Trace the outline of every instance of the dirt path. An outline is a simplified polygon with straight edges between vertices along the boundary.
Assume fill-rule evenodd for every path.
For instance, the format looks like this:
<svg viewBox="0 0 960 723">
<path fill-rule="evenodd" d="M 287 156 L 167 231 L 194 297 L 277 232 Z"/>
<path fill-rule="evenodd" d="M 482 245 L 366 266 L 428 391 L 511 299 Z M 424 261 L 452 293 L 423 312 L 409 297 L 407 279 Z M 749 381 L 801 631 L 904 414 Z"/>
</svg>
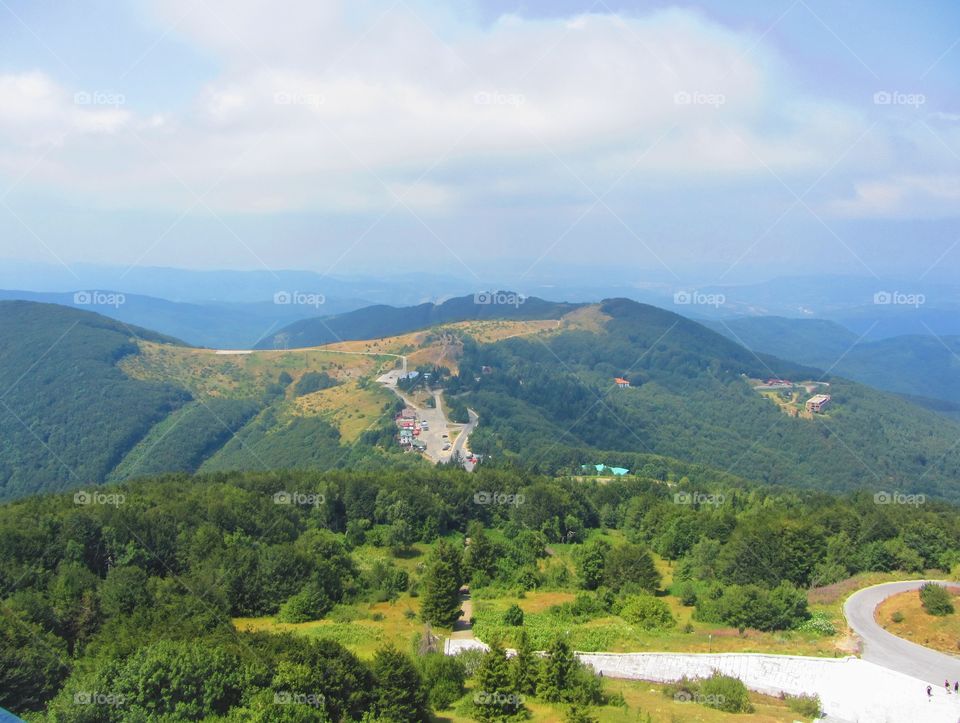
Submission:
<svg viewBox="0 0 960 723">
<path fill-rule="evenodd" d="M 462 617 L 453 625 L 453 631 L 450 637 L 454 639 L 474 639 L 473 627 L 470 621 L 473 616 L 473 609 L 472 600 L 470 595 L 469 588 L 465 587 L 461 592 L 461 603 Z"/>
</svg>

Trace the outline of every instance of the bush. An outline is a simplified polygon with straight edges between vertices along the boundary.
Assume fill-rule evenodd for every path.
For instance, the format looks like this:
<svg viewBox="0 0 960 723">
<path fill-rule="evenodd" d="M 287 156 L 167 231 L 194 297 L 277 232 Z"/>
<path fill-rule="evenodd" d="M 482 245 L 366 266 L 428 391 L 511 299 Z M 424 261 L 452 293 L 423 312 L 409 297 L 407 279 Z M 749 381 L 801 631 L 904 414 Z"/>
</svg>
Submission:
<svg viewBox="0 0 960 723">
<path fill-rule="evenodd" d="M 636 595 L 627 599 L 620 612 L 620 616 L 625 620 L 645 630 L 660 630 L 674 627 L 676 623 L 667 604 L 663 601 L 651 595 Z"/>
<path fill-rule="evenodd" d="M 753 707 L 750 702 L 747 688 L 739 679 L 716 673 L 701 683 L 700 692 L 705 706 L 728 712 L 735 713 L 753 713 Z"/>
<path fill-rule="evenodd" d="M 822 709 L 819 697 L 815 695 L 811 696 L 804 695 L 798 696 L 791 696 L 787 695 L 785 700 L 789 709 L 803 716 L 815 719 L 822 715 Z"/>
<path fill-rule="evenodd" d="M 892 622 L 897 623 L 901 623 L 905 619 L 903 613 L 899 611 L 895 611 L 891 616 Z"/>
<path fill-rule="evenodd" d="M 511 604 L 503 616 L 503 623 L 509 626 L 518 627 L 523 625 L 524 618 L 524 614 L 521 608 L 515 604 Z"/>
<path fill-rule="evenodd" d="M 464 694 L 464 687 L 466 676 L 466 668 L 460 656 L 450 657 L 437 653 L 433 653 L 422 657 L 419 662 L 420 673 L 432 708 L 439 710 L 449 708 Z"/>
<path fill-rule="evenodd" d="M 836 634 L 836 627 L 826 614 L 819 612 L 813 613 L 810 619 L 805 621 L 798 626 L 797 630 L 804 632 L 813 633 L 826 636 L 831 636 Z"/>
<path fill-rule="evenodd" d="M 923 606 L 927 613 L 936 616 L 944 616 L 955 613 L 951 593 L 944 587 L 935 583 L 925 583 L 920 589 L 920 598 Z"/>
</svg>

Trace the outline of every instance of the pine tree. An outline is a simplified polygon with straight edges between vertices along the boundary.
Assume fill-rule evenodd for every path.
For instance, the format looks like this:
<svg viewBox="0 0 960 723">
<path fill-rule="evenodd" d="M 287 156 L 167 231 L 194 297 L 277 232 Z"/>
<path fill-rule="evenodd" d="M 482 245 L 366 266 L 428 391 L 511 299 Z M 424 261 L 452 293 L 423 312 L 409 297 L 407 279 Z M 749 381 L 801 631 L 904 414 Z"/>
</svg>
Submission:
<svg viewBox="0 0 960 723">
<path fill-rule="evenodd" d="M 496 641 L 491 646 L 478 667 L 476 674 L 475 713 L 480 721 L 506 721 L 515 715 L 524 707 L 521 696 L 516 692 L 512 679 L 510 667 L 503 647 Z"/>
<path fill-rule="evenodd" d="M 534 654 L 533 648 L 526 630 L 521 630 L 516 656 L 511 660 L 514 689 L 522 695 L 536 695 L 537 680 L 540 674 L 540 661 Z"/>
<path fill-rule="evenodd" d="M 461 603 L 459 593 L 461 583 L 459 557 L 446 542 L 440 540 L 435 547 L 425 575 L 425 590 L 421 610 L 421 616 L 425 622 L 444 627 L 451 627 L 461 615 Z"/>
<path fill-rule="evenodd" d="M 550 702 L 559 702 L 567 699 L 574 683 L 577 670 L 577 661 L 568 643 L 563 638 L 557 638 L 547 651 L 547 657 L 544 663 L 538 687 L 539 696 Z"/>
<path fill-rule="evenodd" d="M 377 701 L 375 706 L 380 719 L 391 723 L 426 722 L 431 720 L 426 693 L 419 673 L 411 660 L 405 655 L 394 648 L 388 646 L 377 651 L 373 663 L 373 670 L 377 683 L 376 693 Z"/>
</svg>

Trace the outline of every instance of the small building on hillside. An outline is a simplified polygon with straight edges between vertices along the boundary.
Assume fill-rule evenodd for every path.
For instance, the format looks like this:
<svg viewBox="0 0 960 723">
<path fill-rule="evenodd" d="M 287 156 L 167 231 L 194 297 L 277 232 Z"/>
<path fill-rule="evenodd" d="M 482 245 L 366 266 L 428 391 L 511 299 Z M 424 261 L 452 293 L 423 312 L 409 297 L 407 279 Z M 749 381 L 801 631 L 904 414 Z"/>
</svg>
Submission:
<svg viewBox="0 0 960 723">
<path fill-rule="evenodd" d="M 416 418 L 416 409 L 409 407 L 407 407 L 402 410 L 401 415 L 400 415 L 402 419 L 411 419 L 411 420 Z"/>
<path fill-rule="evenodd" d="M 831 395 L 819 394 L 807 399 L 805 406 L 807 411 L 811 413 L 821 413 L 829 404 L 831 400 Z"/>
<path fill-rule="evenodd" d="M 614 379 L 614 381 L 618 388 L 630 388 L 630 382 L 626 379 L 618 377 Z"/>
</svg>

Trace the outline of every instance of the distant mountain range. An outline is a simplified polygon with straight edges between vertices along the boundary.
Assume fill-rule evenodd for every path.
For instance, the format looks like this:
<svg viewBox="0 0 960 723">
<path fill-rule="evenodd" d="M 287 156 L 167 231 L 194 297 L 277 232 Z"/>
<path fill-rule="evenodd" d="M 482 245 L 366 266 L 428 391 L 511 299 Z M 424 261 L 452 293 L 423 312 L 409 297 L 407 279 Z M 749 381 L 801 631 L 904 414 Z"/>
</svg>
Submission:
<svg viewBox="0 0 960 723">
<path fill-rule="evenodd" d="M 535 298 L 526 298 L 515 292 L 486 292 L 450 299 L 440 304 L 428 303 L 407 307 L 373 306 L 334 316 L 307 319 L 295 322 L 260 342 L 256 348 L 265 349 L 311 347 L 343 341 L 393 336 L 445 323 L 487 319 L 556 319 L 584 305 L 561 302 L 550 302 Z"/>
<path fill-rule="evenodd" d="M 345 311 L 365 306 L 365 302 L 322 298 L 322 304 L 314 305 L 266 302 L 254 303 L 196 303 L 174 302 L 163 299 L 102 289 L 91 288 L 78 291 L 64 292 L 40 292 L 0 290 L 0 300 L 23 300 L 57 304 L 95 312 L 127 324 L 148 327 L 183 340 L 193 345 L 213 348 L 250 349 L 265 336 L 299 319 L 315 316 L 320 308 L 333 313 Z"/>
</svg>

